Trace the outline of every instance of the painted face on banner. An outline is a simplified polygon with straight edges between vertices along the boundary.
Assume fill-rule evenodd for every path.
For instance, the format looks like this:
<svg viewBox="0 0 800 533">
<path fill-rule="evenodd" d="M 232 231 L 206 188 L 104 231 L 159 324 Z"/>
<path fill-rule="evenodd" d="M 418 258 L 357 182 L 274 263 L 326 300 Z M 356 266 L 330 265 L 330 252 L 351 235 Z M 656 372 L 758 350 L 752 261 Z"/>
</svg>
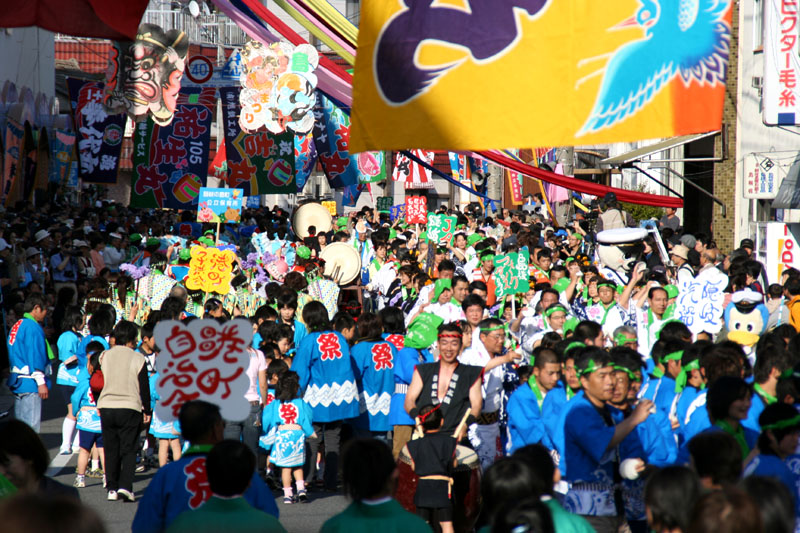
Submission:
<svg viewBox="0 0 800 533">
<path fill-rule="evenodd" d="M 107 76 L 106 105 L 113 113 L 125 112 L 134 119 L 140 119 L 149 112 L 156 123 L 163 126 L 170 123 L 175 112 L 189 44 L 185 34 L 178 30 L 165 31 L 160 27 L 149 24 L 144 24 L 139 27 L 136 40 L 132 43 L 118 43 L 112 56 Z"/>
</svg>

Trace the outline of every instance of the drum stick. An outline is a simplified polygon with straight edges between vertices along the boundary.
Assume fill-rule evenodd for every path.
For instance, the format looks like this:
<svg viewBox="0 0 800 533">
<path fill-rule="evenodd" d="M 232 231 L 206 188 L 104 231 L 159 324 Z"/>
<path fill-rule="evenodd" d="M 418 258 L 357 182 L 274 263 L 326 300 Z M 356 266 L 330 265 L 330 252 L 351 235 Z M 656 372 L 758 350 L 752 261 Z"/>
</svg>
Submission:
<svg viewBox="0 0 800 533">
<path fill-rule="evenodd" d="M 458 439 L 459 435 L 466 425 L 466 422 L 470 414 L 470 409 L 468 408 L 461 420 L 454 433 L 454 438 Z"/>
</svg>

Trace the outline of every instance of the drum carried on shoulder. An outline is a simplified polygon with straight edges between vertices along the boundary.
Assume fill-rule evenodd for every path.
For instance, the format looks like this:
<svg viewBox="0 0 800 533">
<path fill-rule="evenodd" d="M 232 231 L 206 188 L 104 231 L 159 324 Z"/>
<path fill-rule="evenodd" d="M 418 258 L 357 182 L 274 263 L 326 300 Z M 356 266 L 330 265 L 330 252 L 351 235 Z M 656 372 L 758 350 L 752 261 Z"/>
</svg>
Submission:
<svg viewBox="0 0 800 533">
<path fill-rule="evenodd" d="M 458 445 L 456 449 L 456 457 L 457 465 L 453 471 L 452 497 L 454 530 L 458 532 L 468 532 L 472 530 L 480 512 L 480 489 L 481 477 L 480 462 L 476 452 L 466 446 Z M 415 512 L 414 497 L 419 479 L 414 470 L 411 459 L 405 447 L 399 456 L 397 464 L 399 477 L 397 487 L 396 498 L 403 507 L 410 512 Z"/>
</svg>

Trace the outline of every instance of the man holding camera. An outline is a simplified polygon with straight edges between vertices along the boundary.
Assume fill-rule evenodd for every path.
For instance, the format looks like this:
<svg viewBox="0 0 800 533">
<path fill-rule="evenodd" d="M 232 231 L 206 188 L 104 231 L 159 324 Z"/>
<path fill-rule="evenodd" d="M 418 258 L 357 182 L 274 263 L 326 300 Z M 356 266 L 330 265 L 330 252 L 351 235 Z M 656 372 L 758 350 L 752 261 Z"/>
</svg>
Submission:
<svg viewBox="0 0 800 533">
<path fill-rule="evenodd" d="M 69 287 L 73 289 L 72 302 L 73 305 L 77 303 L 77 296 L 78 292 L 76 283 L 78 278 L 78 264 L 76 258 L 81 253 L 74 249 L 68 241 L 64 241 L 55 254 L 50 259 L 50 263 L 55 292 L 58 293 L 62 287 Z"/>
</svg>

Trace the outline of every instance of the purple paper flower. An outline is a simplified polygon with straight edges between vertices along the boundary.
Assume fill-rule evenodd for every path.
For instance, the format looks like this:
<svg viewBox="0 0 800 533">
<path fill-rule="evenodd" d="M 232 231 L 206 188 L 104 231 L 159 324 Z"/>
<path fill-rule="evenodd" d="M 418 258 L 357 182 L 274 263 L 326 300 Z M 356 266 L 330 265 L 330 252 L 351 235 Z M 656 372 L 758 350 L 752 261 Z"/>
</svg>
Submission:
<svg viewBox="0 0 800 533">
<path fill-rule="evenodd" d="M 242 263 L 242 269 L 247 270 L 255 268 L 257 266 L 259 258 L 257 253 L 254 252 L 247 255 L 246 259 Z"/>
<path fill-rule="evenodd" d="M 269 279 L 265 270 L 259 265 L 255 265 L 258 272 L 256 276 L 255 280 L 257 284 L 262 285 L 268 283 Z"/>
</svg>

